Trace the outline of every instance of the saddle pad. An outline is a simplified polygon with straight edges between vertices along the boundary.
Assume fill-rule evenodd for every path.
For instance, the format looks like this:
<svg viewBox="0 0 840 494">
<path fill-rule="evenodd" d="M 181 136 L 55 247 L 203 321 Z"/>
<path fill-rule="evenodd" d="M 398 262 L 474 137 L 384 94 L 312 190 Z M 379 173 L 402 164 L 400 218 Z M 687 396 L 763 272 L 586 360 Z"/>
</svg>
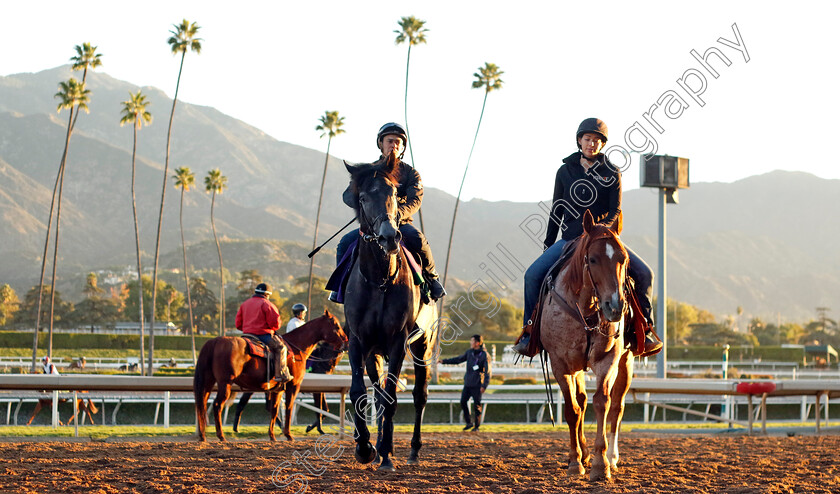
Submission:
<svg viewBox="0 0 840 494">
<path fill-rule="evenodd" d="M 338 303 L 344 303 L 345 288 L 355 261 L 359 240 L 357 237 L 350 245 L 333 273 L 326 284 L 325 289 L 336 292 Z M 421 285 L 424 281 L 422 274 L 422 270 L 415 257 L 402 241 L 400 243 L 411 270 L 413 280 L 415 285 Z"/>
<path fill-rule="evenodd" d="M 247 351 L 249 355 L 261 358 L 267 358 L 269 351 L 266 345 L 260 341 L 254 338 L 247 335 L 243 335 L 243 339 L 247 342 Z"/>
</svg>

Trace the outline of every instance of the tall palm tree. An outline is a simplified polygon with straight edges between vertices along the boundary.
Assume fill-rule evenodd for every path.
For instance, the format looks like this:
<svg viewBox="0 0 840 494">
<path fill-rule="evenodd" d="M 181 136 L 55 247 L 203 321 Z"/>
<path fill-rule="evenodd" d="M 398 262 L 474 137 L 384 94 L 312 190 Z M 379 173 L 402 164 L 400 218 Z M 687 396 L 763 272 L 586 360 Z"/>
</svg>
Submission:
<svg viewBox="0 0 840 494">
<path fill-rule="evenodd" d="M 73 71 L 83 70 L 82 82 L 86 84 L 86 79 L 88 68 L 94 69 L 102 65 L 101 54 L 96 52 L 98 47 L 90 45 L 89 41 L 80 45 L 76 45 L 74 48 L 77 54 L 76 56 L 71 57 L 70 61 L 73 62 L 72 69 Z M 74 128 L 78 117 L 78 113 L 76 113 L 72 124 Z"/>
<path fill-rule="evenodd" d="M 500 77 L 504 72 L 499 69 L 499 67 L 491 63 L 485 63 L 485 67 L 479 67 L 479 72 L 474 73 L 475 79 L 472 84 L 472 88 L 485 88 L 485 92 L 481 111 L 474 139 L 456 199 L 456 203 L 454 208 L 446 259 L 444 273 L 443 281 L 444 287 L 446 283 L 455 226 L 456 218 L 462 190 L 476 142 L 486 105 L 487 97 L 491 91 L 501 89 L 503 82 Z"/>
<path fill-rule="evenodd" d="M 39 285 L 38 308 L 36 319 L 36 324 L 33 341 L 33 355 L 31 367 L 31 371 L 34 372 L 36 367 L 38 334 L 40 329 L 40 309 L 43 296 L 44 278 L 46 262 L 48 252 L 49 240 L 52 228 L 52 221 L 56 197 L 59 185 L 63 178 L 64 162 L 62 159 L 54 186 L 49 215 L 44 249 L 41 268 Z M 72 70 L 84 69 L 82 81 L 82 84 L 86 84 L 87 68 L 96 68 L 102 64 L 101 55 L 96 53 L 97 47 L 91 47 L 90 43 L 83 43 L 83 45 L 76 45 L 75 49 L 78 54 L 69 60 L 73 63 Z M 77 111 L 71 125 L 71 132 L 78 117 Z"/>
<path fill-rule="evenodd" d="M 316 249 L 320 215 L 325 182 L 327 173 L 331 139 L 337 135 L 346 132 L 341 128 L 344 123 L 344 117 L 339 117 L 338 111 L 326 111 L 324 115 L 320 117 L 320 123 L 315 129 L 322 132 L 321 137 L 328 136 L 328 144 L 323 173 L 316 216 L 315 228 L 313 240 L 313 250 Z M 314 256 L 310 258 L 309 277 L 307 304 L 307 308 L 311 307 L 312 284 L 313 276 Z"/>
<path fill-rule="evenodd" d="M 154 260 L 152 294 L 152 313 L 150 319 L 150 338 L 153 342 L 154 335 L 155 313 L 157 290 L 158 269 L 161 233 L 170 155 L 170 147 L 171 133 L 181 76 L 186 53 L 190 50 L 200 55 L 202 39 L 195 36 L 200 28 L 195 22 L 191 23 L 184 18 L 180 24 L 173 25 L 174 29 L 170 30 L 171 37 L 167 40 L 173 54 L 181 54 L 180 65 L 167 133 L 165 160 L 159 218 L 156 237 Z"/>
<path fill-rule="evenodd" d="M 181 189 L 180 208 L 179 216 L 182 245 L 184 273 L 184 277 L 186 289 L 192 350 L 194 365 L 197 362 L 195 340 L 194 317 L 193 319 L 191 292 L 190 288 L 183 225 L 183 215 L 184 193 L 195 185 L 195 177 L 189 167 L 180 167 L 175 170 L 173 177 L 175 181 L 175 187 Z"/>
<path fill-rule="evenodd" d="M 52 340 L 54 321 L 55 286 L 57 253 L 59 244 L 60 218 L 65 166 L 72 129 L 73 118 L 74 114 L 81 110 L 89 112 L 88 105 L 90 91 L 85 88 L 85 84 L 78 81 L 74 78 L 70 78 L 67 82 L 59 82 L 60 91 L 54 95 L 61 100 L 56 110 L 60 113 L 64 109 L 70 110 L 64 149 L 59 172 L 60 177 L 56 213 L 56 227 L 53 257 L 51 290 L 49 338 L 48 355 L 52 357 Z"/>
<path fill-rule="evenodd" d="M 145 122 L 146 126 L 152 122 L 152 114 L 145 109 L 150 104 L 139 89 L 135 94 L 129 93 L 130 98 L 122 103 L 120 126 L 127 124 L 132 124 L 133 130 L 133 144 L 131 166 L 131 193 L 135 235 L 138 280 L 142 278 L 141 254 L 140 243 L 139 226 L 136 203 L 135 186 L 137 137 L 138 131 Z M 140 354 L 141 374 L 145 374 L 144 362 L 145 332 L 145 320 L 143 302 L 143 289 L 139 290 L 140 346 Z M 152 371 L 152 363 L 154 346 L 153 341 L 150 341 L 149 363 L 150 375 Z"/>
<path fill-rule="evenodd" d="M 485 88 L 485 92 L 481 112 L 474 139 L 456 199 L 451 226 L 444 271 L 443 284 L 445 287 L 447 279 L 457 213 L 460 201 L 461 194 L 471 158 L 473 153 L 484 112 L 486 106 L 487 96 L 491 91 L 501 89 L 503 82 L 500 77 L 504 72 L 498 69 L 499 67 L 491 63 L 485 63 L 485 67 L 479 67 L 478 72 L 474 74 L 475 79 L 472 84 L 472 88 Z M 437 363 L 433 363 L 433 375 L 436 383 L 437 379 Z M 442 302 L 438 312 L 442 315 L 443 309 Z"/>
<path fill-rule="evenodd" d="M 220 169 L 217 168 L 209 171 L 207 176 L 204 178 L 205 188 L 208 193 L 212 193 L 211 208 L 211 224 L 215 241 L 217 248 L 220 265 L 221 302 L 219 336 L 224 336 L 225 308 L 224 282 L 223 264 L 222 255 L 216 231 L 214 216 L 214 212 L 215 198 L 217 193 L 221 194 L 227 186 L 227 177 L 222 175 Z"/>
<path fill-rule="evenodd" d="M 411 47 L 421 43 L 426 44 L 425 33 L 429 31 L 424 26 L 426 21 L 420 20 L 413 16 L 402 17 L 398 23 L 401 29 L 393 31 L 398 34 L 394 43 L 398 45 L 404 42 L 408 41 L 408 48 L 406 68 L 404 103 L 404 108 L 405 124 L 407 136 L 407 141 L 406 145 L 409 150 L 412 166 L 416 165 L 413 156 L 413 149 L 411 145 L 410 135 L 407 114 L 407 101 Z M 418 212 L 420 223 L 421 231 L 424 231 L 424 227 L 421 208 Z"/>
</svg>

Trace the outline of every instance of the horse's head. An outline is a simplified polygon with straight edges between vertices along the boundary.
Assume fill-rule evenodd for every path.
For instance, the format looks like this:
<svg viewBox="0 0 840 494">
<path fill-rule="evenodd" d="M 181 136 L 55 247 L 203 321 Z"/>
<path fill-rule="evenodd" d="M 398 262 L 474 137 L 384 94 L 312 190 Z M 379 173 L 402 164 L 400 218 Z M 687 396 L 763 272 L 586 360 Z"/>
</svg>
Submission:
<svg viewBox="0 0 840 494">
<path fill-rule="evenodd" d="M 377 242 L 386 254 L 393 255 L 397 253 L 401 235 L 398 229 L 397 185 L 399 180 L 398 159 L 391 154 L 389 157 L 372 164 L 365 164 L 354 166 L 344 163 L 351 176 L 350 190 L 353 196 L 352 201 L 360 226 L 364 241 Z"/>
<path fill-rule="evenodd" d="M 582 240 L 583 256 L 583 282 L 591 284 L 597 298 L 602 315 L 611 322 L 616 322 L 620 320 L 626 310 L 626 302 L 624 294 L 625 277 L 629 256 L 619 237 L 622 226 L 622 219 L 621 214 L 610 228 L 596 223 L 588 209 L 584 214 L 583 220 L 584 236 Z"/>
<path fill-rule="evenodd" d="M 348 337 L 342 328 L 337 318 L 326 309 L 325 308 L 324 315 L 319 318 L 323 320 L 323 331 L 322 335 L 325 342 L 333 347 L 334 350 L 339 351 L 347 351 L 349 339 Z"/>
</svg>

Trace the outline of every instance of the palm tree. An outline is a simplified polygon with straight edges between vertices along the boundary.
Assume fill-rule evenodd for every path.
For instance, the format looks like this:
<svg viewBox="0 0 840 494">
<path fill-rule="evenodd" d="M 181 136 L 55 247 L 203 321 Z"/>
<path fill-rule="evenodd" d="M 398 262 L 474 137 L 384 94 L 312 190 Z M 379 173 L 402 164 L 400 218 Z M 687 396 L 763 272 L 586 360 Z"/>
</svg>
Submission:
<svg viewBox="0 0 840 494">
<path fill-rule="evenodd" d="M 150 319 L 150 339 L 154 339 L 155 309 L 156 305 L 158 269 L 161 233 L 170 155 L 170 144 L 173 119 L 184 61 L 187 51 L 192 51 L 200 55 L 202 39 L 196 37 L 197 33 L 200 28 L 195 22 L 191 23 L 184 18 L 181 23 L 173 26 L 174 30 L 170 30 L 171 37 L 167 40 L 173 54 L 181 54 L 181 58 L 178 77 L 174 94 L 167 135 L 164 169 L 159 218 L 157 229 L 154 259 L 152 294 L 152 313 Z"/>
<path fill-rule="evenodd" d="M 407 136 L 407 141 L 406 145 L 409 150 L 412 166 L 416 165 L 413 156 L 413 149 L 411 145 L 407 113 L 407 103 L 409 72 L 411 47 L 421 43 L 426 44 L 425 33 L 429 31 L 424 26 L 426 21 L 420 20 L 413 16 L 402 17 L 398 23 L 401 29 L 393 31 L 398 34 L 394 43 L 398 45 L 404 42 L 408 41 L 408 48 L 406 70 L 404 102 L 404 108 L 405 124 Z M 422 209 L 418 211 L 420 223 L 421 231 L 424 231 L 422 213 Z"/>
<path fill-rule="evenodd" d="M 224 336 L 224 318 L 225 312 L 224 279 L 222 254 L 215 227 L 214 212 L 215 198 L 217 193 L 221 194 L 227 186 L 227 177 L 222 175 L 220 169 L 210 170 L 204 180 L 205 188 L 208 193 L 212 193 L 211 208 L 211 224 L 219 258 L 220 266 L 221 301 L 220 319 L 219 336 Z"/>
<path fill-rule="evenodd" d="M 38 335 L 40 328 L 40 310 L 43 294 L 45 268 L 50 236 L 52 227 L 52 220 L 56 197 L 59 185 L 63 181 L 64 161 L 62 159 L 56 179 L 53 192 L 47 228 L 47 232 L 42 260 L 39 285 L 38 308 L 36 319 L 36 324 L 33 341 L 33 355 L 31 367 L 31 372 L 35 371 L 37 356 L 37 347 Z M 85 84 L 88 67 L 95 68 L 102 64 L 101 55 L 96 53 L 96 47 L 91 47 L 90 43 L 85 43 L 81 46 L 77 45 L 75 47 L 78 56 L 71 57 L 70 61 L 73 62 L 72 70 L 84 69 L 82 83 Z M 71 132 L 78 117 L 78 112 L 76 112 L 75 117 L 72 121 L 71 126 Z"/>
<path fill-rule="evenodd" d="M 474 139 L 456 199 L 456 203 L 454 208 L 446 259 L 444 273 L 443 281 L 444 287 L 446 283 L 455 226 L 456 218 L 461 194 L 471 158 L 475 145 L 486 105 L 487 96 L 491 91 L 501 89 L 503 82 L 500 77 L 504 72 L 498 69 L 499 67 L 491 63 L 485 63 L 485 67 L 479 67 L 479 72 L 473 74 L 476 79 L 472 84 L 472 88 L 485 88 L 485 92 L 480 116 Z"/>
<path fill-rule="evenodd" d="M 54 321 L 54 313 L 56 268 L 57 254 L 59 242 L 61 205 L 64 179 L 64 170 L 72 132 L 73 114 L 81 110 L 89 112 L 88 105 L 90 91 L 86 89 L 84 84 L 71 77 L 67 82 L 59 82 L 60 91 L 54 95 L 61 100 L 56 110 L 60 113 L 64 109 L 69 109 L 70 111 L 64 149 L 59 172 L 60 177 L 56 213 L 56 232 L 54 245 L 51 288 L 50 307 L 49 345 L 47 355 L 52 356 L 52 340 Z"/>
<path fill-rule="evenodd" d="M 456 199 L 451 226 L 443 279 L 443 285 L 446 285 L 455 225 L 460 198 L 470 161 L 472 156 L 485 109 L 488 93 L 494 90 L 501 89 L 503 82 L 500 77 L 503 73 L 496 64 L 486 63 L 484 67 L 479 67 L 479 72 L 473 74 L 476 79 L 472 84 L 472 88 L 485 88 L 485 92 L 481 112 L 474 139 Z M 433 368 L 433 373 L 436 382 L 437 378 L 437 363 L 435 362 Z M 439 312 L 442 314 L 442 302 Z"/>
<path fill-rule="evenodd" d="M 195 340 L 195 332 L 192 308 L 191 292 L 190 288 L 183 225 L 183 215 L 184 193 L 195 185 L 195 176 L 188 167 L 180 167 L 175 170 L 173 177 L 175 181 L 175 187 L 181 189 L 180 210 L 179 214 L 183 256 L 184 274 L 188 306 L 192 352 L 194 364 L 197 362 Z"/>
<path fill-rule="evenodd" d="M 131 193 L 135 235 L 138 281 L 142 276 L 141 255 L 138 217 L 137 213 L 135 189 L 136 159 L 137 133 L 144 123 L 148 125 L 152 120 L 152 114 L 146 110 L 146 106 L 150 104 L 139 89 L 136 94 L 129 93 L 130 98 L 122 103 L 120 126 L 127 124 L 132 124 L 133 130 L 133 143 L 131 167 Z M 145 374 L 144 363 L 144 350 L 145 320 L 143 304 L 143 290 L 138 290 L 139 296 L 140 342 L 140 355 L 141 375 Z M 150 336 L 149 368 L 151 375 L 154 346 L 153 337 Z"/>
<path fill-rule="evenodd" d="M 342 128 L 344 121 L 344 117 L 339 117 L 338 111 L 326 111 L 324 115 L 320 117 L 320 123 L 315 129 L 323 132 L 320 137 L 328 136 L 328 144 L 324 167 L 316 216 L 315 228 L 313 240 L 313 250 L 316 248 L 320 214 L 326 175 L 327 173 L 331 139 L 337 135 L 345 132 Z M 314 256 L 310 258 L 307 308 L 311 307 L 312 284 L 313 275 Z"/>
<path fill-rule="evenodd" d="M 97 47 L 87 42 L 80 45 L 76 45 L 74 48 L 77 54 L 76 56 L 71 57 L 70 61 L 73 62 L 72 69 L 73 71 L 83 70 L 83 74 L 82 83 L 86 83 L 86 79 L 88 68 L 96 68 L 102 65 L 101 54 L 96 53 Z M 74 118 L 72 126 L 75 127 L 76 121 L 78 117 L 78 112 Z"/>
</svg>

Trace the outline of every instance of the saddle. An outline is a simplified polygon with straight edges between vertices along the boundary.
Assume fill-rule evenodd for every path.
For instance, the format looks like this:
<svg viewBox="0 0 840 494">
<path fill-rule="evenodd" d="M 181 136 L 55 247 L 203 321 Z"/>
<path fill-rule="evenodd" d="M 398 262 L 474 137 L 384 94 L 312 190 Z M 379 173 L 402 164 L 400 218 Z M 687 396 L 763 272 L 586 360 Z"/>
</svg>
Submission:
<svg viewBox="0 0 840 494">
<path fill-rule="evenodd" d="M 346 284 L 349 279 L 352 268 L 358 256 L 358 248 L 359 239 L 355 239 L 350 245 L 326 284 L 325 289 L 336 292 L 337 301 L 343 305 L 346 288 Z M 424 303 L 430 303 L 429 292 L 427 285 L 422 274 L 422 269 L 415 254 L 410 251 L 405 244 L 401 241 L 400 246 L 404 253 L 409 265 L 413 280 L 415 285 L 421 286 L 421 292 Z"/>
<path fill-rule="evenodd" d="M 549 270 L 541 286 L 537 303 L 531 316 L 532 325 L 531 336 L 526 353 L 527 357 L 534 357 L 544 349 L 542 345 L 540 336 L 542 308 L 547 296 L 553 288 L 554 281 L 564 265 L 572 256 L 580 237 L 566 243 L 560 257 Z M 648 324 L 642 314 L 634 289 L 634 280 L 628 275 L 625 280 L 625 289 L 630 307 L 630 311 L 625 317 L 625 342 L 635 342 L 634 353 L 638 355 L 644 351 L 645 335 L 648 329 Z M 593 314 L 583 320 L 588 327 L 596 326 L 598 319 L 597 314 Z M 565 309 L 576 317 L 581 315 L 566 303 Z M 518 343 L 521 336 L 515 341 Z"/>
<path fill-rule="evenodd" d="M 266 360 L 267 364 L 266 382 L 270 381 L 274 373 L 275 360 L 271 349 L 264 343 L 254 336 L 249 334 L 244 334 L 240 336 L 246 341 L 246 352 L 253 357 L 261 358 Z M 280 336 L 279 340 L 286 346 L 288 351 L 290 351 L 284 339 Z"/>
</svg>

